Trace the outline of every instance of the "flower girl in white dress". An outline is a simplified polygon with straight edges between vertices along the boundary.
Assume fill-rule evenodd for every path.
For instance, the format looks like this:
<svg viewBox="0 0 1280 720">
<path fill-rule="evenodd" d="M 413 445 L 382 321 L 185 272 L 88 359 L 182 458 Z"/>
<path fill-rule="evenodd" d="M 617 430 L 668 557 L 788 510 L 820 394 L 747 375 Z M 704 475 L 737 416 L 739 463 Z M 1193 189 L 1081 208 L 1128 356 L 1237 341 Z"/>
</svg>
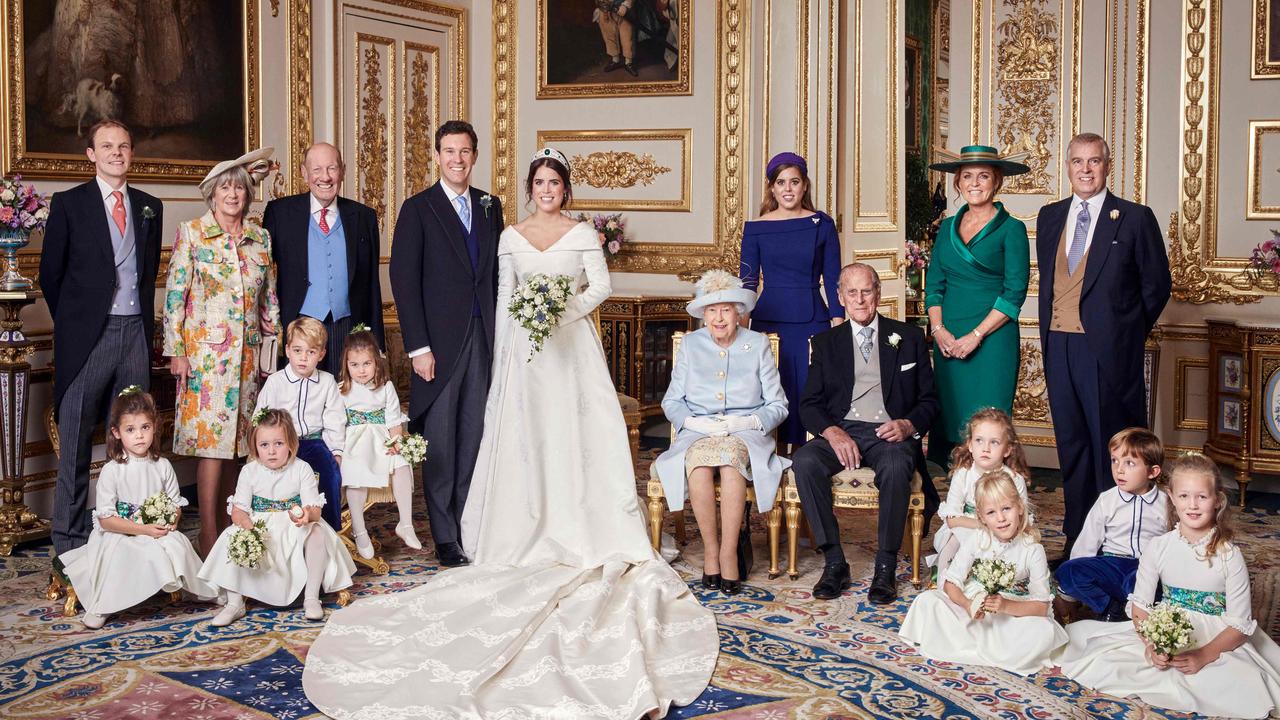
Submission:
<svg viewBox="0 0 1280 720">
<path fill-rule="evenodd" d="M 181 507 L 188 503 L 180 494 L 176 475 L 168 460 L 160 457 L 154 445 L 158 414 L 153 398 L 136 386 L 128 387 L 114 400 L 108 418 L 107 459 L 97 479 L 93 530 L 86 544 L 60 555 L 66 572 L 85 610 L 81 622 L 90 629 L 102 628 L 108 615 L 135 606 L 160 591 L 173 592 L 181 589 L 211 601 L 218 591 L 198 578 L 200 560 L 187 537 L 176 530 Z M 172 524 L 141 523 L 138 512 L 147 499 L 159 493 L 166 494 L 178 511 Z"/>
<path fill-rule="evenodd" d="M 347 423 L 342 471 L 342 479 L 352 524 L 353 539 L 361 558 L 373 558 L 374 550 L 366 529 L 364 511 L 369 489 L 391 487 L 400 519 L 394 531 L 414 551 L 423 548 L 412 525 L 412 502 L 413 480 L 411 467 L 400 455 L 397 449 L 386 447 L 387 439 L 402 437 L 405 418 L 401 410 L 401 403 L 391 379 L 388 360 L 380 350 L 372 333 L 366 326 L 358 325 L 346 338 L 340 372 L 339 389 L 346 411 Z"/>
<path fill-rule="evenodd" d="M 1112 695 L 1135 696 L 1152 705 L 1187 713 L 1242 718 L 1259 718 L 1280 713 L 1280 648 L 1252 616 L 1249 572 L 1239 548 L 1231 542 L 1234 533 L 1226 520 L 1229 506 L 1216 463 L 1200 453 L 1190 453 L 1174 460 L 1166 469 L 1170 476 L 1169 494 L 1179 522 L 1173 531 L 1150 540 L 1140 559 L 1136 582 L 1128 608 L 1133 624 L 1081 621 L 1069 625 L 1070 643 L 1059 656 L 1062 673 L 1081 684 Z M 1163 586 L 1163 600 L 1185 611 L 1193 627 L 1190 648 L 1170 656 L 1156 654 L 1136 630 L 1154 604 L 1157 583 Z"/>
<path fill-rule="evenodd" d="M 933 542 L 936 553 L 927 560 L 936 570 L 936 576 L 939 581 L 945 578 L 948 566 L 965 539 L 981 530 L 982 524 L 977 518 L 974 490 L 978 479 L 986 473 L 1002 469 L 1012 477 L 1021 500 L 1027 501 L 1026 478 L 1030 473 L 1024 450 L 1019 441 L 1012 420 L 1008 414 L 996 408 L 984 408 L 974 413 L 966 423 L 965 441 L 954 448 L 951 457 L 953 470 L 946 499 L 937 511 L 942 525 L 935 533 Z"/>
<path fill-rule="evenodd" d="M 1038 532 L 1030 525 L 1031 512 L 1012 478 L 1001 469 L 983 475 L 976 484 L 975 497 L 983 530 L 970 535 L 961 546 L 947 572 L 942 588 L 924 592 L 915 599 L 900 630 L 901 637 L 917 645 L 923 655 L 935 660 L 999 667 L 1024 676 L 1050 666 L 1051 652 L 1068 641 L 1066 633 L 1051 616 L 1050 575 Z M 1013 566 L 1013 587 L 989 595 L 975 577 L 978 561 L 1002 560 Z"/>
<path fill-rule="evenodd" d="M 217 627 L 226 626 L 245 615 L 245 595 L 271 605 L 284 606 L 292 603 L 305 588 L 304 613 L 308 620 L 323 620 L 324 612 L 319 597 L 322 588 L 329 593 L 351 586 L 355 564 L 333 529 L 320 520 L 324 499 L 311 466 L 297 460 L 298 438 L 290 415 L 282 410 L 264 408 L 255 413 L 249 448 L 250 461 L 241 471 L 234 494 L 227 502 L 232 525 L 222 532 L 200 571 L 199 577 L 228 592 L 226 605 L 210 623 Z M 230 556 L 231 538 L 238 529 L 251 529 L 258 520 L 266 522 L 266 552 L 260 567 L 252 569 L 235 565 Z"/>
</svg>

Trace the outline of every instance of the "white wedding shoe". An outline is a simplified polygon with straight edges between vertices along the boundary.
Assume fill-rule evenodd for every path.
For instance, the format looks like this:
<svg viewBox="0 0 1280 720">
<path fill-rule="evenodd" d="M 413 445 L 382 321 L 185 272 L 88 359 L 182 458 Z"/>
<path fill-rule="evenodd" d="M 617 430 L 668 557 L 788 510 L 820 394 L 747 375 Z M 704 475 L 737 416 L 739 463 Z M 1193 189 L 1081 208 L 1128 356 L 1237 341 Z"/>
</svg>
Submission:
<svg viewBox="0 0 1280 720">
<path fill-rule="evenodd" d="M 239 602 L 228 601 L 221 611 L 215 615 L 210 624 L 215 627 L 225 627 L 244 617 L 246 613 L 246 609 L 243 601 Z"/>
<path fill-rule="evenodd" d="M 313 621 L 320 621 L 325 619 L 325 613 L 321 601 L 317 598 L 306 598 L 303 603 L 304 615 L 306 619 Z"/>
<path fill-rule="evenodd" d="M 403 523 L 396 526 L 395 533 L 409 548 L 416 550 L 422 550 L 422 545 L 417 537 L 412 523 Z"/>
<path fill-rule="evenodd" d="M 94 630 L 99 629 L 103 627 L 107 618 L 105 616 L 92 613 L 85 611 L 82 616 L 82 623 L 86 628 Z"/>
<path fill-rule="evenodd" d="M 367 532 L 352 535 L 359 556 L 364 559 L 371 559 L 374 555 L 374 550 Z"/>
</svg>

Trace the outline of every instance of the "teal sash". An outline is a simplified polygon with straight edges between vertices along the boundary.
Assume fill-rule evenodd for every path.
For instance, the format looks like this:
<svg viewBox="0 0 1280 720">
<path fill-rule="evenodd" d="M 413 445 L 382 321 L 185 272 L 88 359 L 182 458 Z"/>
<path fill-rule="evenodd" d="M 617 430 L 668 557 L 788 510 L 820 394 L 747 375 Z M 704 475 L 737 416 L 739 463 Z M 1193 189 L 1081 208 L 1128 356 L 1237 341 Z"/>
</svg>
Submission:
<svg viewBox="0 0 1280 720">
<path fill-rule="evenodd" d="M 347 421 L 348 425 L 352 426 L 366 424 L 386 424 L 386 414 L 385 409 L 381 408 L 371 411 L 362 411 L 350 409 L 346 409 Z"/>
<path fill-rule="evenodd" d="M 253 512 L 280 512 L 287 511 L 294 505 L 301 505 L 301 500 L 300 495 L 296 495 L 291 498 L 281 500 L 277 500 L 254 495 L 251 501 L 251 508 Z"/>
<path fill-rule="evenodd" d="M 1164 585 L 1164 600 L 1191 611 L 1203 614 L 1217 616 L 1224 614 L 1226 603 L 1226 597 L 1224 592 L 1203 591 Z"/>
</svg>

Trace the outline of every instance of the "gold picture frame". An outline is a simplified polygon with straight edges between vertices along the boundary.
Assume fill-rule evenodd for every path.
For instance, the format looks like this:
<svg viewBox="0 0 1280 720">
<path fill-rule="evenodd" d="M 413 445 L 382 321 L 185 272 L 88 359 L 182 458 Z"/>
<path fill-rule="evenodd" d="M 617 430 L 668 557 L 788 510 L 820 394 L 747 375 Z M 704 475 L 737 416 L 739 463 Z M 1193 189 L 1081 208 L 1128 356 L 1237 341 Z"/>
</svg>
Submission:
<svg viewBox="0 0 1280 720">
<path fill-rule="evenodd" d="M 1247 199 L 1246 218 L 1250 220 L 1265 220 L 1280 219 L 1280 202 L 1266 203 L 1262 197 L 1263 171 L 1275 172 L 1275 169 L 1264 168 L 1263 162 L 1264 136 L 1273 136 L 1271 143 L 1280 143 L 1280 126 L 1280 120 L 1250 120 L 1249 125 L 1249 146 L 1247 176 Z"/>
<path fill-rule="evenodd" d="M 572 181 L 574 185 L 613 190 L 649 183 L 666 173 L 676 171 L 680 173 L 679 197 L 674 199 L 611 199 L 587 198 L 576 192 L 571 209 L 603 211 L 652 211 L 687 212 L 691 210 L 692 163 L 692 128 L 668 129 L 566 130 L 538 130 L 537 135 L 538 148 L 554 145 L 568 155 L 572 166 Z M 653 141 L 675 141 L 680 143 L 680 167 L 675 169 L 659 166 L 650 154 L 629 151 L 638 148 L 633 144 Z M 564 143 L 584 143 L 617 142 L 619 149 L 593 151 L 584 156 L 575 153 L 571 147 L 558 147 Z"/>
<path fill-rule="evenodd" d="M 1254 0 L 1253 34 L 1254 38 L 1252 57 L 1253 61 L 1252 79 L 1280 79 L 1280 0 Z"/>
<path fill-rule="evenodd" d="M 81 63 L 90 69 L 73 85 L 65 78 L 59 83 L 32 76 L 52 72 L 57 41 L 81 32 L 76 47 L 90 47 L 102 35 L 85 33 L 75 22 L 57 26 L 53 18 L 53 5 L 25 0 L 3 0 L 0 34 L 5 50 L 1 64 L 5 79 L 0 97 L 3 113 L 2 174 L 59 179 L 78 179 L 92 176 L 93 170 L 82 149 L 73 153 L 74 143 L 82 142 L 83 131 L 104 112 L 118 112 L 135 133 L 135 155 L 129 176 L 136 181 L 193 181 L 203 177 L 215 163 L 260 145 L 259 4 L 256 0 L 221 0 L 215 5 L 196 5 L 186 20 L 202 28 L 210 24 L 206 16 L 233 8 L 240 23 L 240 64 L 225 76 L 213 79 L 195 68 L 209 57 L 226 57 L 215 41 L 198 53 L 189 47 L 183 58 L 175 59 L 177 78 L 171 82 L 203 82 L 242 105 L 238 114 L 228 110 L 228 116 L 239 120 L 242 125 L 220 136 L 186 132 L 182 127 L 218 125 L 200 110 L 190 124 L 179 118 L 165 119 L 160 140 L 150 136 L 158 129 L 131 121 L 129 107 L 148 99 L 152 108 L 162 108 L 167 101 L 132 91 L 128 70 Z M 28 117 L 29 104 L 36 99 L 28 94 L 35 86 L 48 93 L 41 101 L 45 109 L 44 122 L 38 123 Z M 132 23 L 125 7 L 112 16 L 97 8 L 91 21 L 96 25 L 105 22 Z M 50 103 L 59 99 L 58 124 L 48 122 Z M 184 145 L 199 149 L 195 160 L 181 157 Z M 114 48 L 98 48 L 99 57 L 119 57 Z M 172 66 L 163 58 L 151 58 L 152 65 Z M 205 99 L 204 90 L 194 90 L 192 96 Z M 128 65 L 142 65 L 141 59 L 129 58 Z M 73 61 L 58 54 L 58 64 Z M 79 128 L 66 127 L 74 118 Z M 45 38 L 32 31 L 36 24 Z M 135 32 L 148 32 L 143 24 Z"/>
<path fill-rule="evenodd" d="M 655 14 L 656 18 L 640 18 L 630 29 L 638 38 L 634 41 L 637 76 L 633 77 L 621 66 L 604 73 L 602 66 L 609 57 L 604 49 L 604 27 L 594 20 L 603 10 L 596 9 L 591 17 L 569 16 L 564 3 L 537 0 L 537 99 L 554 99 L 601 97 L 671 96 L 692 94 L 691 70 L 692 52 L 692 0 L 671 0 L 668 7 L 676 9 L 676 14 Z M 642 22 L 669 22 L 655 26 L 647 39 L 640 40 Z M 667 54 L 676 55 L 675 69 L 661 67 Z"/>
</svg>

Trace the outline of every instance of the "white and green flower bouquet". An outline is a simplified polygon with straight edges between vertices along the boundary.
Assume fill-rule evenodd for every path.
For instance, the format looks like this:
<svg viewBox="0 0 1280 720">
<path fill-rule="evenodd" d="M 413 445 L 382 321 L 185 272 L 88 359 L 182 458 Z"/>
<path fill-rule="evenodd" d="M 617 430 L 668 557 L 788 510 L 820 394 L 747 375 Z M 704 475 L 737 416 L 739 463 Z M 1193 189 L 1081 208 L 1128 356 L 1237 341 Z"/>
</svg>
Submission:
<svg viewBox="0 0 1280 720">
<path fill-rule="evenodd" d="M 237 566 L 249 569 L 259 569 L 266 554 L 266 545 L 267 531 L 265 521 L 259 520 L 254 523 L 252 528 L 239 528 L 231 535 L 229 550 L 229 559 Z"/>
<path fill-rule="evenodd" d="M 1139 633 L 1152 647 L 1157 654 L 1170 655 L 1189 649 L 1194 628 L 1186 611 L 1180 607 L 1167 602 L 1160 602 L 1151 609 L 1146 618 L 1139 623 Z"/>
<path fill-rule="evenodd" d="M 1016 567 L 1008 561 L 996 558 L 977 559 L 973 564 L 970 571 L 970 578 L 981 586 L 988 595 L 995 595 L 1013 587 L 1016 579 Z"/>
<path fill-rule="evenodd" d="M 530 276 L 522 286 L 515 290 L 507 309 L 510 315 L 524 328 L 529 331 L 532 347 L 528 361 L 532 360 L 534 355 L 541 350 L 545 341 L 557 326 L 566 308 L 567 300 L 572 296 L 574 279 L 565 275 L 549 275 L 540 273 Z"/>
<path fill-rule="evenodd" d="M 420 464 L 424 461 L 427 451 L 428 442 L 418 433 L 389 438 L 385 443 L 386 448 L 396 448 L 400 456 L 412 466 Z"/>
<path fill-rule="evenodd" d="M 152 524 L 170 526 L 175 525 L 177 520 L 177 506 L 169 495 L 163 492 L 158 492 L 144 499 L 135 516 L 135 522 L 142 524 Z"/>
</svg>

